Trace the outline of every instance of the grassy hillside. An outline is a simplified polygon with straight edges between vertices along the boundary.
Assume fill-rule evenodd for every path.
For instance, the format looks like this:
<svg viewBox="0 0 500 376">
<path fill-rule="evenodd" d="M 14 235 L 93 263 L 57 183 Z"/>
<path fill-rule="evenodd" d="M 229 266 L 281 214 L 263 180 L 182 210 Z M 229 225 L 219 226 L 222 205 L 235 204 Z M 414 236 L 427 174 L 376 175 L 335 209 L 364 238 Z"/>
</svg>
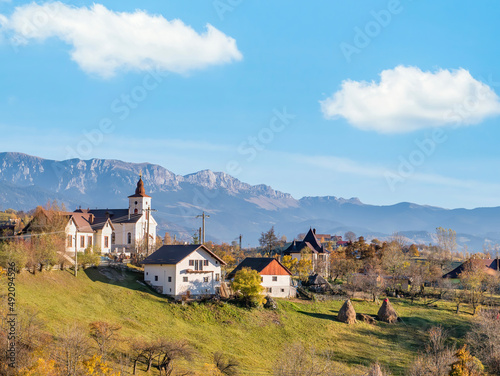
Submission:
<svg viewBox="0 0 500 376">
<path fill-rule="evenodd" d="M 298 341 L 313 345 L 318 350 L 333 350 L 334 360 L 346 364 L 350 371 L 360 371 L 373 362 L 378 361 L 389 368 L 397 375 L 402 373 L 424 341 L 426 329 L 434 325 L 440 325 L 449 330 L 453 338 L 460 339 L 467 330 L 471 316 L 467 314 L 455 315 L 452 306 L 441 302 L 437 308 L 428 308 L 417 303 L 413 305 L 406 301 L 393 300 L 393 305 L 403 319 L 403 323 L 392 325 L 380 323 L 374 326 L 362 323 L 351 326 L 337 322 L 335 318 L 343 302 L 310 302 L 281 300 L 277 311 L 258 309 L 251 310 L 228 304 L 196 304 L 184 306 L 170 302 L 138 282 L 140 274 L 93 268 L 80 272 L 77 279 L 68 271 L 43 272 L 34 276 L 23 272 L 17 279 L 18 306 L 38 311 L 41 318 L 47 322 L 47 330 L 55 334 L 62 328 L 77 321 L 85 325 L 98 319 L 122 325 L 121 336 L 125 338 L 141 336 L 152 339 L 161 336 L 175 339 L 186 338 L 197 350 L 197 361 L 182 366 L 200 370 L 214 351 L 222 351 L 235 357 L 242 363 L 242 374 L 271 374 L 272 365 L 285 346 Z M 375 315 L 379 307 L 374 303 L 354 301 L 354 307 L 359 312 Z"/>
</svg>

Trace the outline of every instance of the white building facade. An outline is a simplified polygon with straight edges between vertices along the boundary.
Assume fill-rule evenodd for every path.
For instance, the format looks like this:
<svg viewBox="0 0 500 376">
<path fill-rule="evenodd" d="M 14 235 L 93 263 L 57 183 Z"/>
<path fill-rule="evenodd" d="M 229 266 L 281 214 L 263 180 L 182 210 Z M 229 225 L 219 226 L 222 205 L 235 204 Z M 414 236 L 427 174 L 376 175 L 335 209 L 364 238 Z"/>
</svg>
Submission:
<svg viewBox="0 0 500 376">
<path fill-rule="evenodd" d="M 165 245 L 152 254 L 143 261 L 144 267 L 144 280 L 162 294 L 170 296 L 179 299 L 183 297 L 196 297 L 216 295 L 220 293 L 221 275 L 221 266 L 226 263 L 203 245 Z"/>
<path fill-rule="evenodd" d="M 263 294 L 273 297 L 284 298 L 294 297 L 296 294 L 296 289 L 291 284 L 291 274 L 289 270 L 280 263 L 277 259 L 271 258 L 246 258 L 230 273 L 228 274 L 227 279 L 233 280 L 238 271 L 244 268 L 255 270 L 261 275 L 261 284 L 264 288 Z"/>
</svg>

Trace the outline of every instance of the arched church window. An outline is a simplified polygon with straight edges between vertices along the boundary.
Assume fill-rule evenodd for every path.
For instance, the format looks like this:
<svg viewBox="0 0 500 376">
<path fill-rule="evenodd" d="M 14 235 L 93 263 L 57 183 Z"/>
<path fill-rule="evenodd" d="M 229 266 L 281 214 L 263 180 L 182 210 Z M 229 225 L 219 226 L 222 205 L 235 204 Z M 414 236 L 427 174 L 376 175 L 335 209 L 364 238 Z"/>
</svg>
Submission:
<svg viewBox="0 0 500 376">
<path fill-rule="evenodd" d="M 115 244 L 115 232 L 112 232 L 111 239 L 112 244 Z"/>
<path fill-rule="evenodd" d="M 130 232 L 129 231 L 127 240 L 128 244 L 131 244 L 132 240 L 132 237 Z"/>
<path fill-rule="evenodd" d="M 138 208 L 134 209 L 134 214 L 138 214 L 138 209 L 136 209 Z"/>
</svg>

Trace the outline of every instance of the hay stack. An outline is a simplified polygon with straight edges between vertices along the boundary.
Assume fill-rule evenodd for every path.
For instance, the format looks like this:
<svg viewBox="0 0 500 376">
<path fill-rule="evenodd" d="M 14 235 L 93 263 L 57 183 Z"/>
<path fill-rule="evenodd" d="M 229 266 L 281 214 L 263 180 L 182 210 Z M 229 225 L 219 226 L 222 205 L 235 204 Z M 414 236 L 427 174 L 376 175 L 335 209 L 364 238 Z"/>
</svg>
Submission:
<svg viewBox="0 0 500 376">
<path fill-rule="evenodd" d="M 356 319 L 359 321 L 364 322 L 375 326 L 376 322 L 375 318 L 369 315 L 360 313 L 357 313 L 356 315 Z"/>
<path fill-rule="evenodd" d="M 351 299 L 347 299 L 341 308 L 338 313 L 338 321 L 343 322 L 348 324 L 352 324 L 356 323 L 356 313 L 350 300 Z"/>
<path fill-rule="evenodd" d="M 384 299 L 383 303 L 378 312 L 377 316 L 380 321 L 383 321 L 389 323 L 394 323 L 398 321 L 398 316 L 396 312 L 392 306 L 387 298 L 385 299 Z"/>
</svg>

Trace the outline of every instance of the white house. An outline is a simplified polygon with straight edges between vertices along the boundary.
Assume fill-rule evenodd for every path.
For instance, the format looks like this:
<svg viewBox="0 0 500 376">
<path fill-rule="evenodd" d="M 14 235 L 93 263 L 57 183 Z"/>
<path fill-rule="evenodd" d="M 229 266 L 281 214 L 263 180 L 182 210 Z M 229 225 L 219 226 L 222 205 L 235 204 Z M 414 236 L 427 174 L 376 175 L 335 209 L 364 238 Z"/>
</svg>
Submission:
<svg viewBox="0 0 500 376">
<path fill-rule="evenodd" d="M 291 272 L 276 259 L 274 258 L 246 258 L 230 273 L 228 274 L 227 279 L 232 280 L 238 271 L 244 268 L 249 268 L 257 271 L 261 276 L 261 284 L 265 289 L 264 294 L 273 297 L 286 298 L 295 296 L 296 292 L 294 287 L 291 284 Z"/>
<path fill-rule="evenodd" d="M 97 222 L 92 214 L 86 213 L 63 213 L 70 218 L 69 219 L 65 229 L 67 239 L 66 244 L 66 252 L 74 253 L 75 251 L 82 252 L 88 247 L 99 247 L 102 253 L 107 253 L 111 252 L 111 240 L 114 229 L 113 225 L 109 219 L 103 222 Z"/>
<path fill-rule="evenodd" d="M 149 284 L 157 289 L 160 293 L 174 297 L 178 299 L 184 296 L 198 297 L 208 295 L 220 294 L 221 272 L 221 266 L 227 264 L 204 245 L 164 245 L 152 254 L 142 261 L 144 268 L 144 280 Z"/>
</svg>

